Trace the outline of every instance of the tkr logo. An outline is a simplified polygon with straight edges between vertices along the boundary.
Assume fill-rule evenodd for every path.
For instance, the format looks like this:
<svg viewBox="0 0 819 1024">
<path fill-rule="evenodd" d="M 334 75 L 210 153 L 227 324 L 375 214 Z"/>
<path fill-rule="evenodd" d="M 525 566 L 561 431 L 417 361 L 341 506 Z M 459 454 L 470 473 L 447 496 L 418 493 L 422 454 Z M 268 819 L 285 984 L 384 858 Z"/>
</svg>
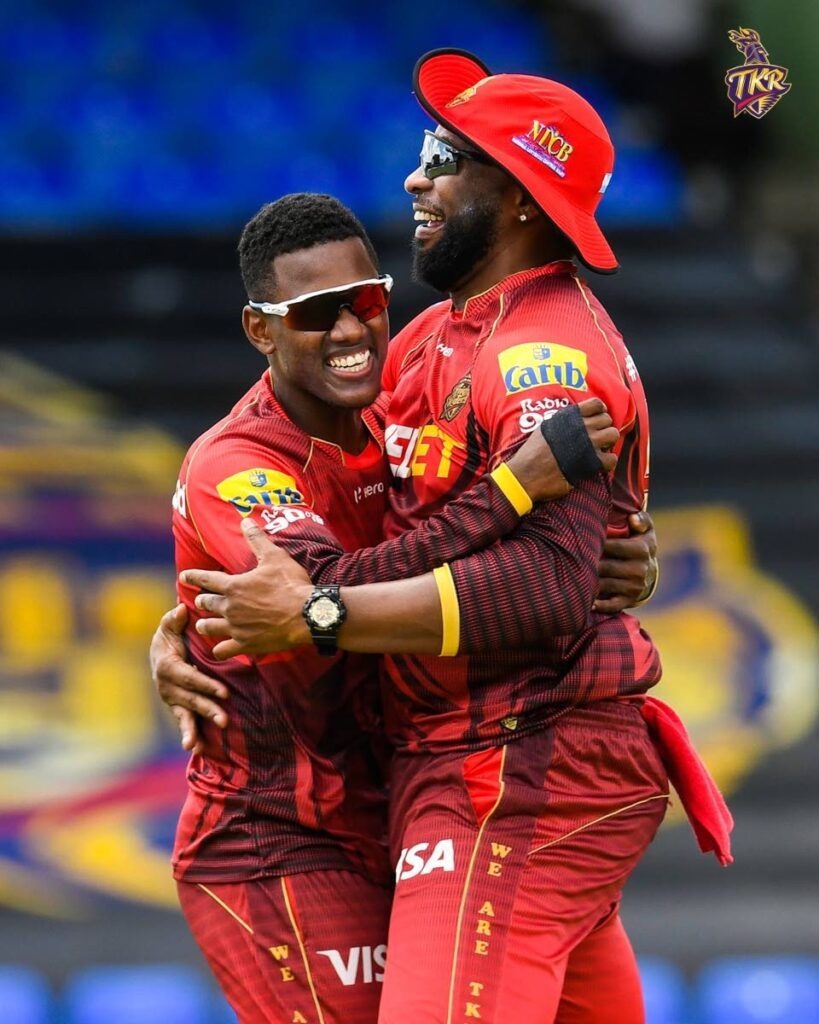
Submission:
<svg viewBox="0 0 819 1024">
<path fill-rule="evenodd" d="M 454 847 L 452 839 L 443 839 L 436 844 L 429 855 L 425 855 L 425 851 L 429 849 L 430 844 L 425 842 L 419 843 L 402 850 L 396 868 L 396 883 L 420 875 L 427 875 L 437 869 L 447 872 L 453 872 L 455 868 Z"/>
<path fill-rule="evenodd" d="M 384 943 L 374 947 L 369 946 L 351 947 L 345 960 L 340 951 L 334 949 L 317 951 L 319 955 L 328 957 L 342 984 L 347 987 L 355 985 L 360 979 L 364 984 L 377 983 L 382 983 L 386 961 L 387 947 Z"/>
</svg>

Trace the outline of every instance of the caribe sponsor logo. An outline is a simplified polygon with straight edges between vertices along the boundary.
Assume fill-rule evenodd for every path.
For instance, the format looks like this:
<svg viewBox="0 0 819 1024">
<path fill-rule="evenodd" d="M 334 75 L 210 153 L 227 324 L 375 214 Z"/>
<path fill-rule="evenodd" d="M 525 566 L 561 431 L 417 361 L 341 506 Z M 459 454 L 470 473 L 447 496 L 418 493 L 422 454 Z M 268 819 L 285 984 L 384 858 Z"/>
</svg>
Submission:
<svg viewBox="0 0 819 1024">
<path fill-rule="evenodd" d="M 565 177 L 566 171 L 565 165 L 575 148 L 561 134 L 555 126 L 545 125 L 534 119 L 528 133 L 514 136 L 512 142 L 547 166 L 561 177 Z"/>
<path fill-rule="evenodd" d="M 791 84 L 785 81 L 789 69 L 770 64 L 767 51 L 762 44 L 759 34 L 754 29 L 741 28 L 727 32 L 729 38 L 745 58 L 743 65 L 729 69 L 725 77 L 728 97 L 734 106 L 734 118 L 746 112 L 759 120 L 791 89 Z"/>
<path fill-rule="evenodd" d="M 438 841 L 429 854 L 425 854 L 431 845 L 427 842 L 422 842 L 402 850 L 396 868 L 396 883 L 420 875 L 427 875 L 436 870 L 441 870 L 445 872 L 453 872 L 455 868 L 454 844 L 450 838 Z"/>
<path fill-rule="evenodd" d="M 248 469 L 230 476 L 217 485 L 216 489 L 220 498 L 234 506 L 243 518 L 248 515 L 258 506 L 286 506 L 304 504 L 304 498 L 297 488 L 294 478 L 284 473 L 267 469 Z"/>
<path fill-rule="evenodd" d="M 355 985 L 360 978 L 362 984 L 382 983 L 386 963 L 387 947 L 384 943 L 374 947 L 366 946 L 351 947 L 345 958 L 338 949 L 318 950 L 318 955 L 326 956 L 330 961 L 343 986 L 348 987 Z"/>
<path fill-rule="evenodd" d="M 583 351 L 560 345 L 548 343 L 526 343 L 509 348 L 498 355 L 498 361 L 507 393 L 513 394 L 536 387 L 552 385 L 575 391 L 587 391 L 587 354 Z"/>
</svg>

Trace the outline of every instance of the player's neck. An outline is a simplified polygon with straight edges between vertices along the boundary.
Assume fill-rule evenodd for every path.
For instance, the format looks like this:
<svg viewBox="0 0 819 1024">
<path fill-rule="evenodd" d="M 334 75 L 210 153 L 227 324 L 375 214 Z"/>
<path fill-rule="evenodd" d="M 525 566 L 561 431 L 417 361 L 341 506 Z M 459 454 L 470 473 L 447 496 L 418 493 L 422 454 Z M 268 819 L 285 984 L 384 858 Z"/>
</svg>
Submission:
<svg viewBox="0 0 819 1024">
<path fill-rule="evenodd" d="M 559 260 L 570 259 L 572 254 L 564 238 L 550 231 L 532 231 L 528 235 L 517 230 L 505 237 L 501 237 L 482 263 L 476 266 L 467 278 L 460 282 L 450 293 L 455 309 L 461 309 L 469 298 L 484 293 L 511 275 Z"/>
<path fill-rule="evenodd" d="M 310 436 L 336 445 L 349 454 L 360 454 L 366 446 L 369 434 L 362 418 L 360 409 L 331 406 L 308 393 L 291 389 L 281 382 L 273 381 L 274 392 L 277 400 L 291 421 Z"/>
</svg>

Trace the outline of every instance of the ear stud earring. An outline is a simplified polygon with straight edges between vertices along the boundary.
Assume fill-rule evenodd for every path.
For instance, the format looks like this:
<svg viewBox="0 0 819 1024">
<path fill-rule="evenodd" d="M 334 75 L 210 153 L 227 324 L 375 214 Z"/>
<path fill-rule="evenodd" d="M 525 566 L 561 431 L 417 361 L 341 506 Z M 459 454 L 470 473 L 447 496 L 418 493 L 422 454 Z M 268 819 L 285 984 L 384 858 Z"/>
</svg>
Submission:
<svg viewBox="0 0 819 1024">
<path fill-rule="evenodd" d="M 521 213 L 519 217 L 519 218 L 521 222 L 525 222 L 527 219 L 527 217 L 525 213 Z"/>
</svg>

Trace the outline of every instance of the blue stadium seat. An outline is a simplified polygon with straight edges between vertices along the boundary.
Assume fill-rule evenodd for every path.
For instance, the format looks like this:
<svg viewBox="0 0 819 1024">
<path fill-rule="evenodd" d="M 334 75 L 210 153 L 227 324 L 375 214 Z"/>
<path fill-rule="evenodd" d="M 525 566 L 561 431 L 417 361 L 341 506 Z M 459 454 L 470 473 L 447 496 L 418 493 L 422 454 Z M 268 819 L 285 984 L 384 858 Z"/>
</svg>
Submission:
<svg viewBox="0 0 819 1024">
<path fill-rule="evenodd" d="M 108 224 L 136 231 L 234 230 L 255 206 L 286 191 L 315 189 L 338 193 L 371 223 L 402 224 L 409 208 L 400 184 L 415 160 L 422 128 L 430 123 L 410 97 L 410 73 L 419 54 L 437 46 L 456 45 L 473 50 L 494 69 L 560 73 L 560 62 L 541 20 L 495 0 L 450 0 L 446 20 L 406 19 L 396 34 L 392 9 L 381 0 L 355 0 L 352 13 L 330 0 L 317 0 L 306 19 L 302 5 L 250 0 L 234 6 L 190 0 L 150 0 L 121 4 L 82 0 L 64 6 L 49 0 L 0 0 L 0 229 L 17 231 L 94 229 Z M 685 218 L 683 172 L 666 152 L 620 146 L 617 169 L 602 214 L 604 224 L 672 225 Z M 616 123 L 614 104 L 603 82 L 589 78 L 580 89 Z"/>
<path fill-rule="evenodd" d="M 53 1003 L 50 990 L 44 978 L 35 972 L 26 968 L 11 966 L 0 966 L 0 1010 L 3 1020 L 20 1024 L 49 1024 L 52 1020 Z"/>
<path fill-rule="evenodd" d="M 171 965 L 145 965 L 141 966 L 92 968 L 75 975 L 65 990 L 66 1024 L 156 1024 L 161 1021 L 176 1024 L 202 1024 L 210 1020 L 211 989 L 201 973 L 191 968 Z"/>
<path fill-rule="evenodd" d="M 702 970 L 698 983 L 702 1024 L 813 1024 L 819 1020 L 819 958 L 794 956 L 768 957 L 749 957 L 723 958 Z"/>
<path fill-rule="evenodd" d="M 688 1001 L 688 991 L 685 977 L 677 967 L 665 960 L 653 957 L 640 957 L 638 963 L 643 990 L 646 1013 L 646 1024 L 686 1024 L 686 1016 Z"/>
</svg>

